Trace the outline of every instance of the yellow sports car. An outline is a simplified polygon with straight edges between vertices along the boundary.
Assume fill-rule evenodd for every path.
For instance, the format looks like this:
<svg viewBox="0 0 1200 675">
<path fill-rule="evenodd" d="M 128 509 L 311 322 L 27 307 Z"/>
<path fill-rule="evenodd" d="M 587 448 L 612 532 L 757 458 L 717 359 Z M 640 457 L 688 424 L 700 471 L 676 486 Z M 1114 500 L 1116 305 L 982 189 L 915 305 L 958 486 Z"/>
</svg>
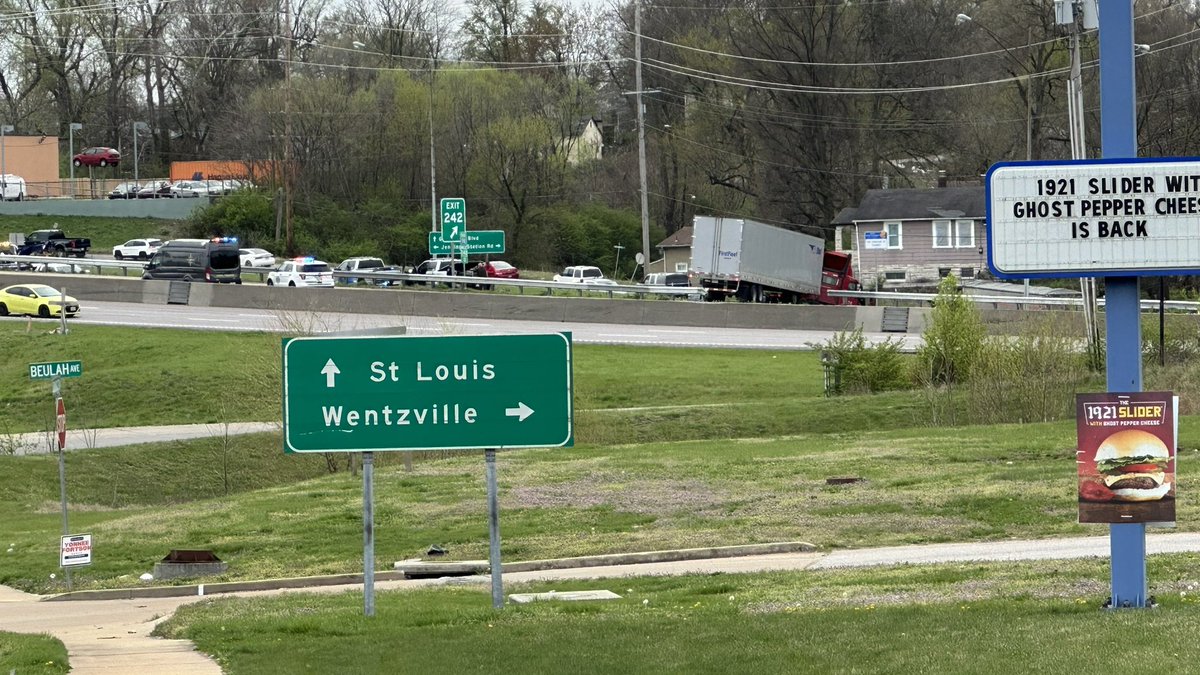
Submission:
<svg viewBox="0 0 1200 675">
<path fill-rule="evenodd" d="M 49 286 L 41 284 L 21 284 L 0 289 L 0 315 L 19 314 L 35 315 L 41 317 L 60 316 L 64 305 L 67 317 L 73 317 L 79 310 L 78 300 L 70 296 L 63 297 L 59 291 Z"/>
</svg>

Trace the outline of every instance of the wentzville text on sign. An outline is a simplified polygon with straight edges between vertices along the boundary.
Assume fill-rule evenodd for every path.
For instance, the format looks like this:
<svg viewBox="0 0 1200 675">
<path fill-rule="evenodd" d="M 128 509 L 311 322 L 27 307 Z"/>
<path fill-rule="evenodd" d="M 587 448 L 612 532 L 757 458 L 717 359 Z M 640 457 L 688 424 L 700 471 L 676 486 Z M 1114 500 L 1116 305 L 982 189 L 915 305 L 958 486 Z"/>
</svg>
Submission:
<svg viewBox="0 0 1200 675">
<path fill-rule="evenodd" d="M 988 253 L 991 269 L 999 277 L 1058 277 L 1112 275 L 1130 276 L 1186 273 L 1200 269 L 1200 160 L 1130 159 L 1057 162 L 1020 162 L 996 164 L 987 174 Z"/>
</svg>

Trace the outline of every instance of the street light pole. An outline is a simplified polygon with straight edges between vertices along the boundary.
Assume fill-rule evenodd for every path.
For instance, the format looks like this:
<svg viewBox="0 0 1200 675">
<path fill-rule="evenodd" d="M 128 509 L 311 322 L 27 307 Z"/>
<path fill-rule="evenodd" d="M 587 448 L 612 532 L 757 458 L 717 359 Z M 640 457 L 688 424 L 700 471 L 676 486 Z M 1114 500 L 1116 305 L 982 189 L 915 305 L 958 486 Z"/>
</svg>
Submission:
<svg viewBox="0 0 1200 675">
<path fill-rule="evenodd" d="M 71 183 L 71 197 L 75 197 L 76 189 L 74 178 L 74 166 L 73 135 L 75 130 L 81 130 L 83 125 L 80 123 L 69 123 L 69 168 Z"/>
<path fill-rule="evenodd" d="M 5 194 L 7 181 L 7 174 L 5 164 L 5 134 L 14 131 L 13 125 L 0 124 L 0 198 L 3 198 Z"/>
</svg>

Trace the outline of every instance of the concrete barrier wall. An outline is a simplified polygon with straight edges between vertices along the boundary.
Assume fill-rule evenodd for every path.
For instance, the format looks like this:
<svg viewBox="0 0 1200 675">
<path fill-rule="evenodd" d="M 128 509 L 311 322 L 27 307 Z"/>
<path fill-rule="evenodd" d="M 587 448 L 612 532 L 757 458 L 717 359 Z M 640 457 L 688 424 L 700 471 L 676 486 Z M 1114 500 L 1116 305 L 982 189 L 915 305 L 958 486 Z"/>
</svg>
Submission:
<svg viewBox="0 0 1200 675">
<path fill-rule="evenodd" d="M 881 332 L 882 307 L 791 305 L 753 305 L 737 303 L 702 303 L 685 301 L 555 297 L 362 288 L 280 288 L 254 284 L 222 285 L 198 283 L 190 285 L 189 306 L 244 308 L 281 313 L 283 321 L 293 312 L 297 322 L 303 322 L 302 314 L 310 312 L 337 312 L 454 318 L 519 319 L 535 321 L 666 325 L 695 327 L 786 329 L 837 331 L 860 327 L 867 333 Z M 166 304 L 171 281 L 77 275 L 53 275 L 0 272 L 0 285 L 23 283 L 49 283 L 82 300 Z M 992 333 L 1013 334 L 1033 320 L 1048 318 L 1074 325 L 1081 320 L 1078 312 L 1007 310 L 985 310 L 982 314 Z M 916 306 L 909 311 L 908 333 L 924 332 L 932 309 Z"/>
<path fill-rule="evenodd" d="M 108 218 L 154 218 L 180 220 L 188 218 L 192 212 L 209 204 L 211 200 L 205 196 L 195 198 L 127 200 L 123 199 L 97 199 L 91 200 L 55 199 L 0 202 L 0 216 L 30 215 L 99 217 Z"/>
</svg>

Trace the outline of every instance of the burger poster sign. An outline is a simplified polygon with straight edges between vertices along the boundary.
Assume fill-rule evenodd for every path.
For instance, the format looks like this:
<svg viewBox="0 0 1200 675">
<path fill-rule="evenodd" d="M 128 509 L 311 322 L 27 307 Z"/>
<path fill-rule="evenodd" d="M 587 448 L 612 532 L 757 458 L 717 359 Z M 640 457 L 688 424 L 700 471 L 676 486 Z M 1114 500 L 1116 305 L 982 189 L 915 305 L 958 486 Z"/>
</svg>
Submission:
<svg viewBox="0 0 1200 675">
<path fill-rule="evenodd" d="M 1175 397 L 1169 392 L 1081 394 L 1077 396 L 1077 458 L 1079 489 L 1079 523 L 1114 523 L 1175 522 Z"/>
</svg>

